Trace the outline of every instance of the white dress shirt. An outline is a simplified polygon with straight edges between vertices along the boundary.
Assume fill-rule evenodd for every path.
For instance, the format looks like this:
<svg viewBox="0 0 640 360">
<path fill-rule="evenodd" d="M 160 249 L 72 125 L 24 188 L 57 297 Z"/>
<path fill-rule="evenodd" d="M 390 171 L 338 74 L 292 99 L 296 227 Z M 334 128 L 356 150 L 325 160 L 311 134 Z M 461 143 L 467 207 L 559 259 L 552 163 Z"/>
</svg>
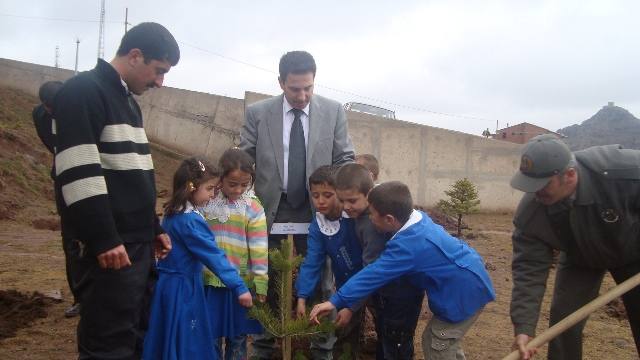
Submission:
<svg viewBox="0 0 640 360">
<path fill-rule="evenodd" d="M 290 111 L 294 108 L 288 103 L 287 98 L 283 96 L 283 139 L 284 161 L 284 171 L 283 188 L 285 192 L 288 187 L 288 168 L 289 146 L 290 135 L 293 122 L 295 117 L 293 112 Z M 301 119 L 305 141 L 305 149 L 308 149 L 309 112 L 309 103 L 302 111 Z"/>
</svg>

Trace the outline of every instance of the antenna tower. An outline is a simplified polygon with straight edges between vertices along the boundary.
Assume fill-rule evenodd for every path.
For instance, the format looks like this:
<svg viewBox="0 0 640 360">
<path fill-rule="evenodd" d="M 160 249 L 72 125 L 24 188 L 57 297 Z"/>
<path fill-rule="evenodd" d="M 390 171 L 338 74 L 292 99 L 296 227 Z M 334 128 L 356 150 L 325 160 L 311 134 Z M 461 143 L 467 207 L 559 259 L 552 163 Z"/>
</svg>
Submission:
<svg viewBox="0 0 640 360">
<path fill-rule="evenodd" d="M 104 58 L 104 36 L 105 14 L 105 0 L 101 0 L 100 21 L 99 28 L 98 49 L 98 53 L 97 57 L 100 58 Z"/>
<path fill-rule="evenodd" d="M 79 46 L 80 42 L 79 38 L 76 38 L 76 49 L 75 66 L 74 73 L 77 74 L 78 72 L 78 62 Z"/>
<path fill-rule="evenodd" d="M 59 67 L 59 47 L 60 46 L 56 45 L 55 50 L 55 61 L 54 65 L 56 69 L 57 68 Z"/>
<path fill-rule="evenodd" d="M 127 33 L 128 29 L 128 25 L 130 25 L 130 23 L 128 21 L 128 8 L 125 8 L 125 23 L 124 21 L 125 29 L 125 34 Z"/>
</svg>

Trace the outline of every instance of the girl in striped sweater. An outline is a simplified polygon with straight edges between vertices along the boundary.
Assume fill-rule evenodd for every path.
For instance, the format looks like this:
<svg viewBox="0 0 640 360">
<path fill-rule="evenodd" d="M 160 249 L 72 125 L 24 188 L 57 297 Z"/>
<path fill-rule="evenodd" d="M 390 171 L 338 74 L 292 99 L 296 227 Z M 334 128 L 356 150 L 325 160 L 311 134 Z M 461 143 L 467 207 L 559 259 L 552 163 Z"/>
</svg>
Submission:
<svg viewBox="0 0 640 360">
<path fill-rule="evenodd" d="M 258 301 L 262 302 L 266 300 L 268 277 L 268 256 L 266 220 L 263 208 L 251 189 L 255 176 L 253 159 L 240 148 L 233 148 L 224 152 L 219 161 L 219 167 L 222 172 L 220 187 L 222 191 L 204 207 L 203 212 L 211 229 L 214 233 L 218 247 L 224 251 L 229 261 L 248 282 L 255 291 Z M 238 305 L 233 292 L 229 289 L 210 271 L 205 270 L 204 276 L 205 284 L 205 291 L 211 319 L 214 343 L 221 358 L 228 360 L 247 359 L 246 334 L 262 333 L 263 329 L 257 321 L 247 318 L 246 309 Z M 222 341 L 226 340 L 224 357 L 222 353 Z"/>
</svg>

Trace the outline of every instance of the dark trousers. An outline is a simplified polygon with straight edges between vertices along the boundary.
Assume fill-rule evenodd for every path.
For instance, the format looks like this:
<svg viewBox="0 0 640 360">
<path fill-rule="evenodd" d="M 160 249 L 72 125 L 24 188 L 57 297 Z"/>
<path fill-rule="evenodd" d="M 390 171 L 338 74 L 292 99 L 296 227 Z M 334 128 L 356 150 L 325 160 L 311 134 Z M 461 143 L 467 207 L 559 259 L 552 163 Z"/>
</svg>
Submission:
<svg viewBox="0 0 640 360">
<path fill-rule="evenodd" d="M 69 287 L 74 299 L 73 304 L 78 303 L 78 287 L 82 282 L 83 273 L 79 273 L 77 264 L 80 260 L 81 256 L 81 247 L 79 241 L 68 237 L 62 236 L 62 243 L 65 259 L 65 266 L 66 276 Z"/>
<path fill-rule="evenodd" d="M 284 193 L 281 198 L 274 222 L 277 223 L 307 223 L 311 221 L 311 210 L 308 197 L 304 204 L 297 208 L 292 208 L 286 200 L 286 196 Z M 268 286 L 267 301 L 272 309 L 277 309 L 277 303 L 275 277 L 275 273 L 270 272 Z M 296 234 L 293 236 L 294 244 L 294 250 L 296 255 L 306 256 L 307 248 L 307 234 Z M 287 235 L 279 235 L 269 234 L 268 239 L 268 250 L 280 249 L 282 241 L 286 239 Z"/>
<path fill-rule="evenodd" d="M 375 311 L 375 326 L 378 339 L 376 350 L 376 360 L 396 360 L 413 359 L 414 351 L 414 344 L 413 340 L 424 297 L 424 292 L 409 285 L 402 278 L 383 288 L 372 296 L 372 300 Z"/>
<path fill-rule="evenodd" d="M 277 223 L 284 223 L 288 222 L 297 223 L 307 223 L 311 221 L 311 207 L 308 197 L 305 201 L 305 203 L 298 208 L 293 208 L 286 200 L 286 195 L 282 194 L 281 198 L 274 222 Z M 313 338 L 311 341 L 311 351 L 313 359 L 332 359 L 332 354 L 333 346 L 336 340 L 335 335 L 331 334 L 324 334 Z M 268 359 L 272 358 L 275 344 L 275 339 L 269 334 L 265 333 L 264 335 L 258 335 L 254 337 L 252 358 L 264 359 Z M 267 301 L 271 309 L 278 311 L 278 305 L 275 282 L 276 274 L 270 270 L 267 297 Z M 318 296 L 314 296 L 315 300 L 319 299 L 326 300 L 331 294 L 331 289 L 327 289 L 327 284 L 329 279 L 332 281 L 333 276 L 328 265 L 323 272 L 321 280 L 321 288 L 318 292 Z M 298 234 L 294 236 L 294 250 L 297 255 L 306 256 L 307 248 L 307 234 Z M 287 235 L 270 235 L 268 239 L 268 246 L 269 250 L 277 248 L 279 249 L 281 245 L 281 241 L 287 237 Z"/>
<path fill-rule="evenodd" d="M 550 327 L 563 319 L 598 296 L 600 287 L 606 270 L 588 268 L 573 264 L 562 252 L 557 271 L 550 315 Z M 552 340 L 549 345 L 548 359 L 555 360 L 563 360 L 582 359 L 582 333 L 586 323 L 585 319 Z M 640 356 L 640 287 L 636 287 L 622 296 L 637 349 Z M 616 283 L 620 283 L 640 272 L 640 261 L 609 270 Z"/>
<path fill-rule="evenodd" d="M 95 256 L 85 255 L 77 263 L 77 272 L 83 274 L 81 282 L 77 288 L 79 300 L 82 305 L 77 331 L 79 359 L 140 359 L 146 321 L 142 318 L 147 315 L 147 310 L 143 308 L 148 305 L 150 296 L 150 285 L 153 272 L 153 255 L 151 243 L 129 243 L 125 246 L 132 265 L 121 270 L 101 269 Z"/>
<path fill-rule="evenodd" d="M 340 355 L 345 353 L 346 348 L 350 348 L 350 359 L 357 359 L 361 352 L 360 345 L 360 337 L 362 332 L 364 316 L 366 306 L 363 304 L 361 308 L 354 312 L 350 321 L 344 328 L 340 328 L 336 330 L 337 341 L 335 347 Z M 343 354 L 341 358 L 345 358 Z"/>
</svg>

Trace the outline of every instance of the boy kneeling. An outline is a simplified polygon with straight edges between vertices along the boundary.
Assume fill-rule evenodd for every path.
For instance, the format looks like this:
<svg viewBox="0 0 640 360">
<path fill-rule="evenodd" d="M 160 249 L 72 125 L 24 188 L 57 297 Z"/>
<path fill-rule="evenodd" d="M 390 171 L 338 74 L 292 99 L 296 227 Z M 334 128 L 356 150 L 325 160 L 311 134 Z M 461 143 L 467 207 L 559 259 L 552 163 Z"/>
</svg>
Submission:
<svg viewBox="0 0 640 360">
<path fill-rule="evenodd" d="M 379 258 L 347 281 L 329 301 L 315 306 L 310 315 L 311 320 L 317 322 L 319 317 L 337 308 L 349 307 L 387 283 L 403 275 L 409 275 L 412 285 L 426 290 L 430 309 L 434 315 L 422 335 L 422 343 L 425 359 L 460 359 L 465 357 L 461 345 L 462 337 L 476 320 L 483 307 L 489 302 L 495 299 L 495 292 L 483 262 L 478 253 L 461 240 L 451 236 L 440 226 L 436 224 L 424 213 L 413 209 L 412 199 L 408 187 L 400 182 L 388 182 L 373 188 L 368 196 L 371 221 L 378 231 L 394 233 Z"/>
</svg>

